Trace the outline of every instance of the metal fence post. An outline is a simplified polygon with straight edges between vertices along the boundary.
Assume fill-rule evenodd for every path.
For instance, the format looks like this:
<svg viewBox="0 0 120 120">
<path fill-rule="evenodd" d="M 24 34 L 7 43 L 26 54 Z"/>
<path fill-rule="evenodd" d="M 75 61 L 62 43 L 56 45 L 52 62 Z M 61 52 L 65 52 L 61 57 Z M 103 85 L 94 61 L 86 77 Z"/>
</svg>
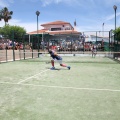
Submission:
<svg viewBox="0 0 120 120">
<path fill-rule="evenodd" d="M 12 31 L 12 38 L 13 50 L 13 61 L 15 61 L 15 55 L 14 46 L 15 48 L 14 41 L 14 31 Z"/>
<path fill-rule="evenodd" d="M 32 51 L 32 59 L 33 57 L 33 34 L 32 37 L 32 49 L 31 47 Z"/>
<path fill-rule="evenodd" d="M 24 57 L 24 61 L 25 59 L 25 34 L 23 37 L 23 45 Z"/>
<path fill-rule="evenodd" d="M 6 40 L 6 49 L 5 47 L 6 51 L 6 61 L 7 63 L 7 58 L 8 60 L 7 55 L 7 38 Z"/>
</svg>

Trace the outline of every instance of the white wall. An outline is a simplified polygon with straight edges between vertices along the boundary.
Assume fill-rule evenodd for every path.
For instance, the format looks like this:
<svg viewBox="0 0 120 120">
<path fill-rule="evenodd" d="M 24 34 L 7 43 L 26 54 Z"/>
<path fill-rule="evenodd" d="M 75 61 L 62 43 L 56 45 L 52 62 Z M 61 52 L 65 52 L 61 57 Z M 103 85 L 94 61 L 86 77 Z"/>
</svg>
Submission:
<svg viewBox="0 0 120 120">
<path fill-rule="evenodd" d="M 68 27 L 71 31 L 72 27 L 68 24 L 65 24 L 61 25 L 49 25 L 44 27 L 44 28 L 49 30 L 50 32 L 51 30 L 51 28 L 61 28 L 61 30 L 64 30 L 66 29 L 69 30 L 67 29 Z M 63 25 L 64 25 L 64 26 L 63 27 Z"/>
</svg>

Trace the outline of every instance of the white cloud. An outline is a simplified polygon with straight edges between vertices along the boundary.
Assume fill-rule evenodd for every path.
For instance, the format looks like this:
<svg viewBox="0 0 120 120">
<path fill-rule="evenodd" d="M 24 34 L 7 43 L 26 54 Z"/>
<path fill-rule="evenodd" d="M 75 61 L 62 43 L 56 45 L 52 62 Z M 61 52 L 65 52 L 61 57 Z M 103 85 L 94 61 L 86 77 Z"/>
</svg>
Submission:
<svg viewBox="0 0 120 120">
<path fill-rule="evenodd" d="M 111 15 L 106 17 L 105 20 L 106 21 L 108 21 L 114 18 L 116 16 L 113 14 Z"/>
<path fill-rule="evenodd" d="M 86 6 L 86 3 L 90 5 L 92 5 L 96 6 L 96 2 L 99 2 L 96 0 L 40 0 L 43 5 L 44 6 L 51 5 L 49 4 L 56 3 L 54 4 L 64 3 L 70 5 L 78 5 L 83 6 L 81 5 Z M 100 0 L 102 1 L 98 1 L 107 5 L 112 5 L 116 4 L 117 6 L 117 3 L 120 3 L 120 0 L 113 0 L 115 1 L 111 0 Z"/>
<path fill-rule="evenodd" d="M 0 7 L 8 7 L 9 5 L 7 1 L 5 0 L 1 0 L 0 3 Z"/>
<path fill-rule="evenodd" d="M 90 26 L 81 26 L 76 29 L 81 32 L 83 33 L 81 34 L 85 33 L 84 34 L 89 36 L 90 35 L 96 35 L 96 31 L 97 32 L 97 36 L 102 36 L 103 34 L 102 30 L 99 29 L 99 27 L 95 28 L 95 29 Z M 110 31 L 112 27 L 114 30 L 114 26 L 109 24 L 110 25 L 108 25 L 104 27 L 104 31 Z M 109 32 L 104 32 L 104 36 L 109 37 Z"/>
<path fill-rule="evenodd" d="M 39 0 L 42 2 L 43 6 L 45 6 L 49 5 L 53 3 L 58 4 L 59 3 L 63 3 L 71 5 L 75 4 L 79 5 L 83 2 L 81 1 L 85 1 L 83 0 L 79 1 L 81 0 Z M 92 0 L 92 1 L 93 1 L 94 0 Z"/>
<path fill-rule="evenodd" d="M 22 23 L 16 24 L 22 27 L 26 30 L 27 34 L 29 32 L 36 31 L 37 30 L 37 26 L 36 23 L 32 22 L 34 23 Z M 40 24 L 39 25 L 39 29 L 41 29 Z"/>
<path fill-rule="evenodd" d="M 27 34 L 29 32 L 36 31 L 37 30 L 37 26 L 36 22 L 29 22 L 25 23 L 20 21 L 22 20 L 13 19 L 8 22 L 9 25 L 13 25 L 16 26 L 14 25 L 22 27 L 26 30 Z M 3 20 L 1 22 L 0 20 L 1 25 L 0 23 L 0 27 L 3 27 L 5 24 Z M 39 23 L 39 30 L 40 29 L 42 29 L 42 26 L 40 26 L 42 23 Z"/>
<path fill-rule="evenodd" d="M 12 3 L 13 5 L 14 1 L 15 0 L 0 0 L 0 8 L 3 7 L 1 8 L 6 7 L 10 6 L 8 5 Z"/>
<path fill-rule="evenodd" d="M 87 35 L 93 34 L 91 35 L 96 35 L 96 31 L 102 31 L 103 31 L 102 25 L 93 24 L 95 25 L 90 26 L 92 25 L 83 25 L 85 26 L 81 25 L 77 26 L 77 31 L 79 31 L 83 33 L 83 32 Z M 110 31 L 110 30 L 115 28 L 114 24 L 108 23 L 110 24 L 106 23 L 104 25 L 104 31 L 109 31 Z M 107 32 L 105 32 L 104 35 L 107 36 L 110 34 Z M 97 36 L 98 35 L 102 34 L 102 32 L 98 33 L 100 32 L 97 32 Z"/>
<path fill-rule="evenodd" d="M 111 20 L 115 18 L 115 14 L 113 14 L 111 15 L 106 17 L 105 20 L 106 21 L 107 21 Z M 120 16 L 120 12 L 118 12 L 117 14 L 116 12 L 116 17 Z"/>
</svg>

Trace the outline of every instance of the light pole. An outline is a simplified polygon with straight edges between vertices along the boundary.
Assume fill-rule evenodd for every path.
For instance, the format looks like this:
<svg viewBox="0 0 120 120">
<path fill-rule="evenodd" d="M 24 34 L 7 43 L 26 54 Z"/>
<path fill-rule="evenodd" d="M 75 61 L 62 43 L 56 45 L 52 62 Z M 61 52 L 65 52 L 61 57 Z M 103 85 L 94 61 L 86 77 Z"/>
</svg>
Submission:
<svg viewBox="0 0 120 120">
<path fill-rule="evenodd" d="M 116 14 L 117 6 L 115 5 L 113 6 L 115 13 L 115 31 L 116 29 Z M 114 52 L 115 50 L 115 34 L 114 36 Z M 116 56 L 114 53 L 114 58 L 115 60 L 115 56 Z"/>
<path fill-rule="evenodd" d="M 115 31 L 116 29 L 116 14 L 117 6 L 115 5 L 113 6 L 115 13 Z"/>
<path fill-rule="evenodd" d="M 102 35 L 104 39 L 104 23 L 102 25 L 102 33 L 103 35 Z"/>
<path fill-rule="evenodd" d="M 39 41 L 38 28 L 38 17 L 40 13 L 39 11 L 36 11 L 37 19 L 37 31 L 38 43 L 38 53 L 39 51 Z M 38 56 L 39 58 L 39 53 Z"/>
</svg>

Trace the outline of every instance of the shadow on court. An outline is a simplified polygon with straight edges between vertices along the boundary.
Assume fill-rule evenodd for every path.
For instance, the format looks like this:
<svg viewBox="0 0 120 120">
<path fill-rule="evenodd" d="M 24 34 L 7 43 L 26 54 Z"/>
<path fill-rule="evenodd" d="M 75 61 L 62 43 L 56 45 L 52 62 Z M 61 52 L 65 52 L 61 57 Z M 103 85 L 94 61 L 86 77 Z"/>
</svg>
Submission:
<svg viewBox="0 0 120 120">
<path fill-rule="evenodd" d="M 69 70 L 66 68 L 56 68 L 52 71 L 57 70 L 59 71 L 60 70 Z M 50 69 L 51 71 L 51 67 L 46 67 L 46 69 Z"/>
</svg>

